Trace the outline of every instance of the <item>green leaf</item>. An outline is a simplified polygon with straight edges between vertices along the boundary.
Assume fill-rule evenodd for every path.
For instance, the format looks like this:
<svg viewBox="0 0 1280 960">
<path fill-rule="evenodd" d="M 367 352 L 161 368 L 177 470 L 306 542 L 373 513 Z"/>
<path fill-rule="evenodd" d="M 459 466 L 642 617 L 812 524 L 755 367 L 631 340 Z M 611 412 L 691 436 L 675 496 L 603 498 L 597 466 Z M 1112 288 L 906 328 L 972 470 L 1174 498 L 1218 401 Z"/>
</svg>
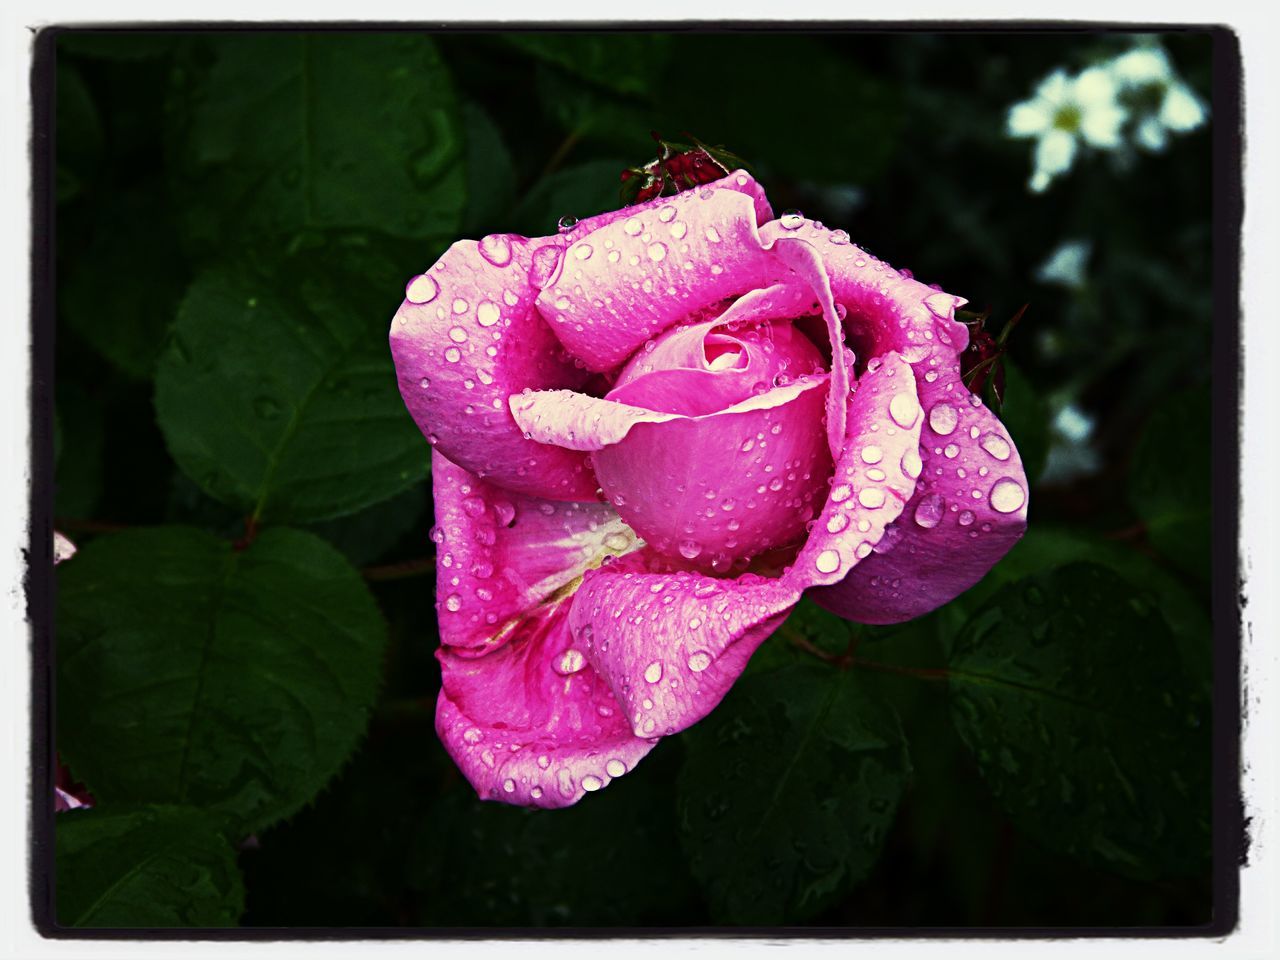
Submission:
<svg viewBox="0 0 1280 960">
<path fill-rule="evenodd" d="M 644 98 L 650 97 L 670 54 L 670 36 L 650 33 L 612 33 L 602 34 L 541 32 L 505 33 L 502 39 L 515 47 L 574 76 L 621 94 Z"/>
<path fill-rule="evenodd" d="M 190 65 L 171 109 L 173 136 L 183 172 L 179 188 L 192 217 L 189 228 L 196 242 L 217 247 L 231 237 L 289 237 L 305 229 L 368 228 L 395 236 L 416 237 L 454 233 L 464 206 L 463 135 L 450 77 L 432 38 L 421 34 L 263 32 L 217 35 L 212 38 L 213 63 L 207 70 Z"/>
<path fill-rule="evenodd" d="M 1211 564 L 1211 440 L 1210 421 L 1211 401 L 1206 388 L 1169 398 L 1153 413 L 1136 445 L 1129 481 L 1129 499 L 1146 526 L 1151 543 L 1175 565 L 1207 582 Z"/>
<path fill-rule="evenodd" d="M 801 921 L 817 913 L 866 876 L 878 858 L 911 767 L 897 718 L 846 672 L 799 664 L 741 679 L 713 714 L 687 733 L 688 756 L 678 784 L 682 839 L 693 871 L 709 899 L 714 916 L 732 923 L 764 925 Z"/>
<path fill-rule="evenodd" d="M 152 377 L 164 339 L 191 273 L 180 251 L 177 227 L 172 221 L 168 199 L 150 189 L 135 189 L 125 192 L 113 192 L 96 205 L 91 235 L 85 249 L 72 258 L 58 291 L 59 312 L 69 325 L 104 357 L 128 376 L 145 381 Z"/>
<path fill-rule="evenodd" d="M 411 884 L 422 894 L 425 923 L 455 925 L 553 925 L 596 926 L 676 924 L 688 921 L 682 913 L 697 891 L 675 838 L 677 827 L 674 795 L 670 788 L 676 751 L 664 747 L 665 757 L 657 750 L 633 771 L 573 807 L 560 810 L 531 810 L 478 801 L 468 786 L 455 789 L 439 800 L 424 819 L 409 860 Z M 616 864 L 605 879 L 600 865 Z"/>
<path fill-rule="evenodd" d="M 162 59 L 170 55 L 174 49 L 186 40 L 190 35 L 175 32 L 147 31 L 78 30 L 59 34 L 56 42 L 59 55 L 69 54 L 80 57 L 110 61 L 129 62 Z"/>
<path fill-rule="evenodd" d="M 56 126 L 57 148 L 56 183 L 57 202 L 63 203 L 76 197 L 91 187 L 98 176 L 103 149 L 103 131 L 101 121 L 89 90 L 77 69 L 69 63 L 59 62 L 56 71 Z"/>
<path fill-rule="evenodd" d="M 414 486 L 390 499 L 382 501 L 355 514 L 313 525 L 310 529 L 341 550 L 353 564 L 362 565 L 374 562 L 411 530 L 417 526 L 423 545 L 422 550 L 426 550 L 429 521 L 423 519 L 428 504 L 429 484 L 423 483 Z"/>
<path fill-rule="evenodd" d="M 56 455 L 54 512 L 57 517 L 84 519 L 91 517 L 102 494 L 104 431 L 102 407 L 75 380 L 59 381 L 56 390 L 56 440 L 59 448 Z"/>
<path fill-rule="evenodd" d="M 625 161 L 605 159 L 591 161 L 562 169 L 539 181 L 522 200 L 512 218 L 517 227 L 533 235 L 555 233 L 560 218 L 568 216 L 580 219 L 618 208 L 619 173 L 628 165 Z"/>
<path fill-rule="evenodd" d="M 297 810 L 337 771 L 362 732 L 378 685 L 386 625 L 360 576 L 337 551 L 312 535 L 291 529 L 268 529 L 243 552 L 203 532 L 179 526 L 125 532 L 91 542 L 59 570 L 57 619 L 58 745 L 74 773 L 104 802 L 151 802 L 200 805 L 232 815 L 250 831 Z"/>
<path fill-rule="evenodd" d="M 465 236 L 477 235 L 488 231 L 509 232 L 511 228 L 504 220 L 511 212 L 515 194 L 515 174 L 513 161 L 499 130 L 485 110 L 476 103 L 463 103 L 462 113 L 466 134 L 467 205 L 461 227 Z"/>
<path fill-rule="evenodd" d="M 402 402 L 385 336 L 394 303 L 388 303 L 382 318 L 344 287 L 343 274 L 318 267 L 270 281 L 244 268 L 211 269 L 197 279 L 184 300 L 157 371 L 155 410 L 170 451 L 180 468 L 214 498 L 270 522 L 311 522 L 353 513 L 420 483 L 427 473 L 428 450 Z"/>
<path fill-rule="evenodd" d="M 1028 480 L 1033 484 L 1043 471 L 1049 447 L 1049 427 L 1047 407 L 1043 399 L 1018 368 L 1005 355 L 1003 359 L 1005 376 L 1004 402 L 1002 408 L 988 400 L 992 410 L 998 410 L 1000 418 L 1009 431 L 1021 457 Z"/>
<path fill-rule="evenodd" d="M 55 821 L 56 909 L 59 926 L 85 928 L 190 928 L 235 926 L 244 906 L 244 890 L 233 847 L 220 832 L 221 822 L 207 812 L 183 807 L 151 805 L 84 809 L 58 814 Z"/>
<path fill-rule="evenodd" d="M 1210 821 L 1208 699 L 1184 672 L 1171 633 L 1158 612 L 1110 569 L 1081 562 L 1006 585 L 971 619 L 951 654 L 949 683 L 955 723 L 998 799 L 1021 830 L 1042 844 L 1126 876 L 1150 879 L 1197 872 L 1207 864 Z"/>
</svg>

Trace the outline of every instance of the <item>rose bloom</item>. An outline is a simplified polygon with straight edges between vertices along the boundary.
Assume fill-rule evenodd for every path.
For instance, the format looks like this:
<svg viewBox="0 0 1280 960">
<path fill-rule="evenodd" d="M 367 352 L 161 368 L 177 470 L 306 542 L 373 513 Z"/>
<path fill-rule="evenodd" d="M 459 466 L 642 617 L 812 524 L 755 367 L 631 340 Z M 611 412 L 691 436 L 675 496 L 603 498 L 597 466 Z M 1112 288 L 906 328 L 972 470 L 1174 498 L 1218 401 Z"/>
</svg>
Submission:
<svg viewBox="0 0 1280 960">
<path fill-rule="evenodd" d="M 530 806 L 564 807 L 631 770 L 661 739 L 706 717 L 804 593 L 841 616 L 864 623 L 894 623 L 929 612 L 974 584 L 1025 530 L 1027 485 L 1018 453 L 1001 422 L 962 384 L 959 359 L 969 335 L 953 314 L 964 301 L 893 269 L 853 245 L 846 234 L 790 213 L 775 221 L 762 188 L 741 170 L 711 184 L 584 220 L 553 238 L 498 235 L 456 242 L 429 271 L 411 280 L 389 335 L 404 401 L 432 446 L 441 679 L 435 726 L 448 752 L 481 797 Z"/>
</svg>

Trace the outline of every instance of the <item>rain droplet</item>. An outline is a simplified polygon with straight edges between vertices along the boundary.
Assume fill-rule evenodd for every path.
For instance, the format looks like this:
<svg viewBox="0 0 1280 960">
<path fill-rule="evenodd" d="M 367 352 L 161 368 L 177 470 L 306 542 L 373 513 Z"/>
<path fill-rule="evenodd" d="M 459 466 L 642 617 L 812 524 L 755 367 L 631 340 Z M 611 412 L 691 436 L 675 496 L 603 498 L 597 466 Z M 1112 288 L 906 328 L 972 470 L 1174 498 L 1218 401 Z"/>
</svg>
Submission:
<svg viewBox="0 0 1280 960">
<path fill-rule="evenodd" d="M 618 532 L 614 532 L 607 535 L 603 541 L 604 546 L 611 550 L 620 551 L 627 549 L 631 542 L 629 537 L 622 533 Z"/>
<path fill-rule="evenodd" d="M 865 507 L 871 509 L 879 508 L 884 504 L 886 497 L 884 491 L 878 488 L 867 487 L 862 489 L 859 493 L 858 498 L 860 504 Z"/>
<path fill-rule="evenodd" d="M 682 221 L 677 221 L 670 226 L 670 234 L 673 238 L 678 240 L 682 239 L 686 236 L 688 229 L 687 225 Z"/>
<path fill-rule="evenodd" d="M 581 651 L 572 648 L 566 651 L 555 665 L 555 672 L 566 676 L 574 674 L 582 670 L 586 665 L 585 657 Z"/>
<path fill-rule="evenodd" d="M 429 377 L 423 376 L 419 382 L 421 387 L 425 389 L 429 388 L 431 382 Z"/>
<path fill-rule="evenodd" d="M 980 442 L 981 447 L 994 458 L 1003 461 L 1008 460 L 1011 454 L 1010 444 L 998 435 L 992 433 L 984 436 Z"/>
<path fill-rule="evenodd" d="M 624 762 L 619 759 L 610 759 L 606 764 L 606 771 L 610 777 L 616 778 L 623 775 L 627 772 L 627 768 Z"/>
<path fill-rule="evenodd" d="M 919 405 L 914 395 L 905 393 L 895 394 L 891 400 L 889 406 L 890 415 L 897 424 L 904 428 L 911 428 L 919 417 Z"/>
<path fill-rule="evenodd" d="M 704 651 L 696 651 L 689 656 L 687 662 L 688 668 L 695 673 L 704 671 L 709 667 L 712 661 L 711 655 Z"/>
<path fill-rule="evenodd" d="M 802 226 L 804 222 L 803 214 L 797 210 L 785 211 L 780 218 L 780 225 L 783 230 L 795 230 Z"/>
<path fill-rule="evenodd" d="M 831 548 L 820 553 L 815 560 L 815 567 L 820 573 L 827 574 L 835 572 L 839 568 L 841 563 L 839 553 Z"/>
<path fill-rule="evenodd" d="M 655 262 L 660 262 L 666 257 L 667 249 L 663 243 L 659 242 L 654 242 L 648 248 L 648 255 L 651 260 Z"/>
<path fill-rule="evenodd" d="M 635 236 L 639 234 L 644 227 L 639 219 L 632 217 L 625 221 L 623 228 L 624 232 L 630 236 Z"/>
<path fill-rule="evenodd" d="M 687 539 L 679 541 L 678 548 L 681 555 L 687 559 L 695 559 L 702 551 L 702 545 L 699 541 L 692 539 Z"/>
<path fill-rule="evenodd" d="M 956 444 L 952 443 L 946 446 L 943 451 L 944 455 L 949 459 L 953 459 L 958 455 L 960 447 Z"/>
<path fill-rule="evenodd" d="M 593 792 L 600 789 L 603 785 L 603 781 L 599 778 L 593 775 L 587 775 L 582 778 L 581 785 L 585 792 Z"/>
<path fill-rule="evenodd" d="M 482 257 L 492 265 L 500 267 L 507 265 L 512 260 L 512 249 L 510 240 L 506 235 L 498 234 L 484 236 L 480 242 L 479 247 Z"/>
<path fill-rule="evenodd" d="M 448 334 L 450 339 L 456 343 L 464 343 L 468 338 L 467 332 L 461 327 L 455 326 L 450 329 Z"/>
<path fill-rule="evenodd" d="M 644 673 L 644 679 L 651 684 L 657 683 L 661 680 L 663 672 L 663 665 L 661 661 L 654 661 L 648 665 Z"/>
<path fill-rule="evenodd" d="M 923 466 L 918 448 L 913 446 L 904 452 L 901 462 L 901 467 L 905 475 L 912 479 L 917 479 L 921 474 Z"/>
<path fill-rule="evenodd" d="M 460 298 L 456 298 L 452 304 L 452 310 L 454 314 L 462 314 L 466 312 L 469 306 L 467 300 Z"/>
<path fill-rule="evenodd" d="M 590 258 L 594 251 L 592 246 L 583 242 L 573 248 L 573 254 L 577 260 L 584 261 Z"/>
<path fill-rule="evenodd" d="M 675 207 L 671 205 L 664 205 L 659 211 L 658 215 L 660 220 L 665 223 L 671 222 L 675 217 L 677 212 Z"/>
<path fill-rule="evenodd" d="M 478 323 L 483 327 L 490 327 L 498 323 L 500 316 L 500 310 L 496 304 L 491 301 L 484 301 L 478 306 L 476 311 Z"/>
<path fill-rule="evenodd" d="M 969 526 L 973 524 L 975 520 L 975 514 L 969 510 L 962 510 L 956 519 L 960 526 Z"/>
<path fill-rule="evenodd" d="M 924 497 L 917 505 L 914 515 L 914 520 L 917 525 L 926 529 L 932 529 L 940 523 L 944 512 L 944 506 L 942 497 L 935 493 Z"/>
<path fill-rule="evenodd" d="M 459 361 L 461 357 L 461 353 L 457 347 L 451 346 L 444 351 L 445 360 L 451 363 L 455 363 Z"/>
<path fill-rule="evenodd" d="M 447 610 L 451 612 L 456 612 L 460 609 L 462 604 L 461 597 L 456 593 L 448 596 L 444 605 Z"/>
<path fill-rule="evenodd" d="M 721 241 L 721 237 L 718 231 L 714 227 L 708 226 L 704 232 L 705 235 L 708 241 L 713 243 L 717 243 Z"/>
<path fill-rule="evenodd" d="M 553 245 L 547 245 L 538 249 L 533 255 L 530 273 L 530 280 L 533 285 L 539 288 L 544 288 L 554 281 L 559 272 L 562 260 L 563 251 L 560 247 Z"/>
<path fill-rule="evenodd" d="M 507 793 L 513 793 L 517 787 L 514 779 L 509 778 L 504 781 L 503 788 Z"/>
<path fill-rule="evenodd" d="M 873 445 L 868 445 L 861 450 L 861 457 L 864 463 L 869 464 L 878 464 L 883 458 L 883 452 L 880 447 Z"/>
<path fill-rule="evenodd" d="M 836 229 L 829 237 L 829 241 L 834 244 L 843 245 L 850 243 L 850 238 L 847 232 L 841 229 Z"/>
<path fill-rule="evenodd" d="M 570 230 L 577 224 L 578 220 L 574 215 L 564 215 L 558 219 L 558 230 L 563 233 Z"/>
<path fill-rule="evenodd" d="M 406 299 L 410 302 L 416 304 L 423 304 L 431 302 L 438 296 L 439 287 L 435 280 L 426 274 L 422 274 L 412 279 L 406 288 Z"/>
<path fill-rule="evenodd" d="M 830 499 L 834 502 L 839 503 L 845 501 L 852 495 L 852 488 L 847 484 L 840 484 L 832 488 Z"/>
<path fill-rule="evenodd" d="M 844 529 L 848 524 L 848 517 L 842 513 L 835 513 L 828 521 L 826 527 L 830 533 L 837 533 Z"/>
<path fill-rule="evenodd" d="M 990 492 L 989 501 L 993 509 L 1000 513 L 1008 514 L 1016 511 L 1024 505 L 1026 498 L 1024 488 L 1016 481 L 1009 478 L 1002 478 L 993 485 Z"/>
<path fill-rule="evenodd" d="M 958 422 L 958 414 L 954 407 L 945 402 L 940 402 L 931 409 L 929 415 L 929 425 L 934 432 L 941 436 L 950 435 L 955 429 Z"/>
</svg>

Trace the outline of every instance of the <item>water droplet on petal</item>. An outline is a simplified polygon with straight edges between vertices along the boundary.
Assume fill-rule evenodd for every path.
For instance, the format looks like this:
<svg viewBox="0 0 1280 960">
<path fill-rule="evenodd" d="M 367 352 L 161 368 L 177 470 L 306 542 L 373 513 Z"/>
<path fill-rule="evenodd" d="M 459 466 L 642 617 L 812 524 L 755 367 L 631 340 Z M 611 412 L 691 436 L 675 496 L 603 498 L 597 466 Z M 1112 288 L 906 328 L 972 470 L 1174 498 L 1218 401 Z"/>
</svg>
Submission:
<svg viewBox="0 0 1280 960">
<path fill-rule="evenodd" d="M 655 262 L 660 262 L 666 257 L 667 251 L 665 244 L 658 242 L 654 242 L 648 248 L 648 255 L 651 260 Z"/>
<path fill-rule="evenodd" d="M 665 205 L 660 209 L 658 214 L 659 218 L 662 222 L 667 223 L 673 220 L 677 214 L 676 207 L 669 205 Z"/>
<path fill-rule="evenodd" d="M 847 484 L 840 484 L 832 488 L 830 498 L 833 502 L 838 503 L 845 501 L 852 495 L 852 488 Z"/>
<path fill-rule="evenodd" d="M 639 234 L 643 228 L 641 221 L 633 217 L 626 220 L 623 226 L 624 232 L 630 236 L 635 236 Z"/>
<path fill-rule="evenodd" d="M 990 491 L 989 500 L 992 508 L 998 512 L 1006 514 L 1015 512 L 1022 507 L 1026 499 L 1025 492 L 1022 486 L 1015 480 L 1008 478 L 1003 478 L 994 484 Z"/>
<path fill-rule="evenodd" d="M 461 327 L 455 326 L 450 329 L 448 335 L 451 340 L 456 343 L 464 343 L 468 338 L 467 332 Z"/>
<path fill-rule="evenodd" d="M 573 254 L 577 260 L 584 261 L 590 258 L 594 251 L 592 246 L 585 243 L 577 244 L 573 249 Z"/>
<path fill-rule="evenodd" d="M 896 395 L 890 400 L 889 411 L 892 418 L 898 425 L 904 428 L 911 428 L 919 417 L 920 408 L 915 396 L 907 393 L 901 393 Z"/>
<path fill-rule="evenodd" d="M 884 503 L 886 498 L 885 492 L 878 488 L 868 487 L 862 489 L 858 495 L 859 503 L 866 508 L 873 509 L 881 507 Z"/>
<path fill-rule="evenodd" d="M 831 516 L 826 525 L 827 530 L 831 533 L 837 533 L 846 528 L 848 524 L 848 517 L 843 513 L 836 513 Z"/>
<path fill-rule="evenodd" d="M 459 361 L 461 357 L 461 353 L 457 347 L 453 347 L 451 346 L 444 351 L 445 360 L 451 363 L 455 363 Z"/>
<path fill-rule="evenodd" d="M 922 498 L 917 505 L 914 515 L 914 520 L 917 525 L 926 529 L 932 529 L 940 523 L 944 512 L 944 505 L 942 497 L 935 493 Z"/>
<path fill-rule="evenodd" d="M 702 545 L 699 541 L 692 539 L 687 539 L 679 541 L 678 548 L 681 555 L 687 559 L 695 559 L 702 551 Z"/>
<path fill-rule="evenodd" d="M 509 778 L 504 781 L 503 788 L 506 793 L 513 793 L 517 787 L 514 779 Z"/>
<path fill-rule="evenodd" d="M 644 679 L 651 684 L 657 683 L 661 680 L 663 672 L 663 665 L 661 661 L 654 661 L 648 665 L 644 673 Z"/>
<path fill-rule="evenodd" d="M 922 473 L 923 466 L 918 448 L 913 446 L 907 449 L 904 453 L 901 462 L 901 467 L 905 475 L 912 479 L 917 479 Z"/>
<path fill-rule="evenodd" d="M 603 781 L 599 778 L 593 775 L 587 775 L 582 778 L 581 785 L 585 792 L 593 792 L 600 789 L 603 785 Z"/>
<path fill-rule="evenodd" d="M 712 661 L 711 655 L 704 651 L 696 651 L 689 656 L 687 661 L 687 665 L 690 670 L 695 673 L 704 671 L 709 667 Z"/>
<path fill-rule="evenodd" d="M 491 301 L 484 301 L 477 308 L 476 314 L 478 323 L 483 327 L 490 327 L 498 323 L 500 316 L 500 310 L 496 304 Z"/>
<path fill-rule="evenodd" d="M 924 305 L 936 316 L 943 319 L 950 319 L 956 299 L 947 293 L 937 292 L 924 299 Z"/>
<path fill-rule="evenodd" d="M 820 553 L 815 560 L 815 567 L 820 573 L 827 574 L 834 572 L 839 568 L 841 563 L 839 552 L 829 549 Z"/>
<path fill-rule="evenodd" d="M 956 409 L 946 402 L 940 402 L 931 409 L 929 415 L 929 424 L 932 430 L 939 435 L 944 436 L 951 434 L 956 428 L 958 421 L 958 415 Z"/>
<path fill-rule="evenodd" d="M 714 227 L 710 226 L 703 232 L 709 242 L 716 243 L 721 242 L 721 237 L 719 233 Z"/>
<path fill-rule="evenodd" d="M 779 221 L 781 228 L 785 230 L 793 230 L 797 229 L 803 225 L 804 219 L 803 215 L 800 211 L 792 210 L 783 213 Z"/>
<path fill-rule="evenodd" d="M 501 234 L 493 234 L 483 237 L 479 244 L 479 249 L 483 258 L 492 265 L 500 267 L 507 265 L 512 260 L 512 246 L 508 236 Z"/>
<path fill-rule="evenodd" d="M 873 445 L 868 445 L 863 448 L 861 452 L 861 458 L 865 464 L 878 464 L 883 458 L 883 452 L 880 447 Z"/>
<path fill-rule="evenodd" d="M 554 667 L 555 671 L 561 675 L 568 676 L 581 671 L 586 665 L 585 657 L 581 651 L 572 648 L 566 650 Z"/>
<path fill-rule="evenodd" d="M 606 771 L 610 777 L 616 778 L 623 775 L 627 772 L 627 768 L 624 762 L 619 759 L 610 759 L 606 765 Z"/>
<path fill-rule="evenodd" d="M 415 304 L 423 304 L 432 302 L 438 295 L 439 287 L 435 280 L 425 273 L 416 277 L 407 285 L 405 296 L 408 301 Z"/>
<path fill-rule="evenodd" d="M 455 298 L 452 304 L 452 310 L 454 314 L 462 314 L 466 312 L 469 306 L 468 301 L 462 298 Z"/>
<path fill-rule="evenodd" d="M 456 593 L 448 596 L 444 604 L 445 608 L 451 612 L 456 612 L 460 610 L 462 604 L 461 597 Z"/>
<path fill-rule="evenodd" d="M 996 434 L 992 433 L 984 436 L 980 442 L 981 447 L 994 458 L 1003 461 L 1008 460 L 1011 454 L 1011 448 L 1007 441 Z"/>
<path fill-rule="evenodd" d="M 969 510 L 962 510 L 957 517 L 957 522 L 962 526 L 968 526 L 973 524 L 976 518 L 974 513 Z"/>
</svg>

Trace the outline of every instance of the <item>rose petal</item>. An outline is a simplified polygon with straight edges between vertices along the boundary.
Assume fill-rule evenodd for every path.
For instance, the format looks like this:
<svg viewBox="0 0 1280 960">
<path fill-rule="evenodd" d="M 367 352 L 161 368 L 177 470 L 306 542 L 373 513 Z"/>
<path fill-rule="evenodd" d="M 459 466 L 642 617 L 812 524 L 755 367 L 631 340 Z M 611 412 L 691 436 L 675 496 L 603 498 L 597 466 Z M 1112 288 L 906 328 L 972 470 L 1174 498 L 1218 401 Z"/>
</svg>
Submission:
<svg viewBox="0 0 1280 960">
<path fill-rule="evenodd" d="M 634 736 L 616 698 L 574 644 L 567 626 L 568 604 L 561 601 L 524 623 L 508 645 L 481 658 L 458 657 L 442 647 L 436 654 L 442 669 L 442 688 L 437 703 L 436 730 L 450 755 L 480 797 L 529 806 L 564 807 L 633 768 L 652 748 L 654 741 Z"/>
<path fill-rule="evenodd" d="M 54 531 L 53 542 L 53 557 L 55 565 L 74 556 L 77 550 L 76 546 L 65 536 L 59 532 Z"/>
<path fill-rule="evenodd" d="M 949 601 L 976 583 L 1017 541 L 1026 529 L 1027 486 L 1021 460 L 1002 423 L 960 384 L 957 369 L 921 390 L 926 411 L 921 439 L 922 476 L 896 527 L 900 534 L 890 550 L 869 555 L 837 585 L 813 591 L 815 601 L 844 617 L 866 623 L 894 623 L 922 615 Z"/>
<path fill-rule="evenodd" d="M 589 572 L 574 598 L 569 617 L 572 634 L 626 710 L 626 715 L 636 736 L 668 735 L 683 730 L 711 712 L 741 673 L 752 653 L 776 629 L 799 598 L 800 590 L 784 582 L 748 574 L 731 581 L 688 572 L 654 573 L 646 571 L 638 554 Z"/>
<path fill-rule="evenodd" d="M 441 641 L 462 656 L 480 655 L 507 642 L 522 624 L 570 587 L 590 565 L 600 563 L 604 556 L 622 554 L 639 547 L 635 535 L 608 504 L 556 502 L 520 496 L 478 479 L 437 452 L 433 452 L 432 469 L 436 517 L 437 605 Z"/>
<path fill-rule="evenodd" d="M 390 340 L 403 399 L 419 427 L 448 459 L 513 491 L 554 500 L 594 500 L 597 483 L 583 457 L 570 451 L 547 448 L 525 438 L 511 417 L 506 398 L 524 388 L 579 387 L 586 374 L 564 356 L 559 344 L 532 305 L 537 292 L 528 282 L 533 256 L 530 243 L 520 237 L 503 236 L 455 243 L 431 270 L 410 282 L 405 299 L 392 322 Z"/>
<path fill-rule="evenodd" d="M 616 367 L 652 336 L 704 308 L 783 278 L 786 274 L 775 258 L 763 249 L 757 229 L 756 208 L 752 198 L 733 189 L 718 189 L 714 186 L 665 198 L 666 203 L 637 207 L 576 240 L 564 253 L 558 272 L 538 296 L 536 305 L 564 346 L 594 372 Z"/>
<path fill-rule="evenodd" d="M 913 493 L 920 468 L 918 452 L 923 417 L 910 367 L 895 352 L 873 360 L 847 404 L 846 432 L 825 505 L 799 555 L 783 577 L 801 588 L 840 582 L 856 564 L 865 563 L 886 538 L 898 535 L 892 525 Z"/>
</svg>

